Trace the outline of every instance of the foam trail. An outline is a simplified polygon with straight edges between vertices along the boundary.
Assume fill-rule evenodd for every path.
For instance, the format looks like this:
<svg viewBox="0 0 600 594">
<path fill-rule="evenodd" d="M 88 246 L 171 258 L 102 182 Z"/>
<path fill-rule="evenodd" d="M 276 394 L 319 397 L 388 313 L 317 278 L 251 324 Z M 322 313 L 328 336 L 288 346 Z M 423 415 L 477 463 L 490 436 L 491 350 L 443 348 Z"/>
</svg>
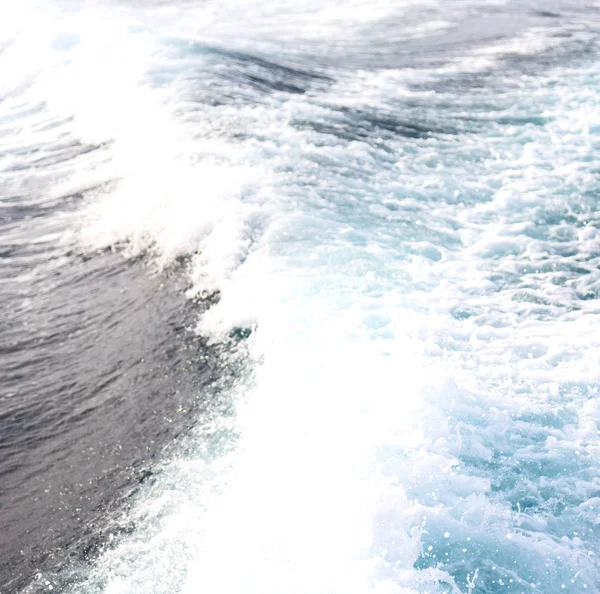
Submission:
<svg viewBox="0 0 600 594">
<path fill-rule="evenodd" d="M 128 519 L 136 530 L 109 546 L 75 592 L 372 592 L 390 594 L 449 592 L 580 592 L 600 589 L 596 504 L 598 488 L 597 323 L 597 240 L 598 68 L 584 59 L 567 68 L 553 63 L 542 76 L 531 76 L 527 63 L 593 43 L 593 34 L 573 16 L 561 37 L 553 26 L 536 24 L 507 39 L 480 42 L 400 66 L 369 63 L 369 34 L 388 27 L 391 41 L 379 51 L 389 57 L 416 21 L 428 23 L 416 37 L 431 35 L 432 47 L 443 43 L 435 32 L 471 22 L 474 6 L 491 20 L 502 3 L 459 2 L 453 11 L 433 3 L 377 4 L 372 11 L 349 1 L 343 13 L 314 4 L 257 5 L 248 1 L 232 16 L 227 2 L 193 6 L 188 22 L 166 6 L 144 16 L 120 15 L 116 23 L 136 22 L 136 35 L 126 26 L 109 43 L 110 68 L 70 103 L 56 92 L 53 110 L 74 113 L 73 128 L 83 138 L 110 141 L 110 156 L 100 172 L 110 183 L 88 194 L 88 206 L 81 215 L 79 241 L 89 250 L 124 244 L 126 254 L 150 254 L 159 268 L 189 255 L 190 297 L 218 292 L 220 300 L 198 321 L 198 333 L 228 347 L 236 373 L 222 382 L 212 410 L 206 410 L 178 456 L 166 462 L 156 482 L 142 491 Z M 85 72 L 103 37 L 100 31 L 74 62 L 76 72 Z M 134 61 L 121 67 L 119 55 L 131 48 Z M 98 102 L 95 93 L 111 81 L 111 92 Z M 160 36 L 149 25 L 168 22 Z"/>
</svg>

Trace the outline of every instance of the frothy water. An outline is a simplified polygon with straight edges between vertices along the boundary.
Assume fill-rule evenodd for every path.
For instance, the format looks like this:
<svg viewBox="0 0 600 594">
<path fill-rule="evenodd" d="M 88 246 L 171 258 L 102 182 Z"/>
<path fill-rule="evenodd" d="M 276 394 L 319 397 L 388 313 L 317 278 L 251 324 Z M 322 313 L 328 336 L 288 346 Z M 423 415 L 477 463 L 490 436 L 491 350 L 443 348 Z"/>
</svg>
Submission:
<svg viewBox="0 0 600 594">
<path fill-rule="evenodd" d="M 44 37 L 34 36 L 47 69 L 26 58 L 24 34 L 7 46 L 23 61 L 0 109 L 40 103 L 71 134 L 96 147 L 93 165 L 65 173 L 62 183 L 90 187 L 65 236 L 87 251 L 120 246 L 125 257 L 147 254 L 158 271 L 188 257 L 189 298 L 212 296 L 215 303 L 197 320 L 197 335 L 226 347 L 234 373 L 171 458 L 164 460 L 154 482 L 143 487 L 126 519 L 132 533 L 111 539 L 91 566 L 69 566 L 58 576 L 40 574 L 29 589 L 62 588 L 74 592 L 408 593 L 591 592 L 600 591 L 599 355 L 600 351 L 598 171 L 600 117 L 595 4 L 556 2 L 550 7 L 506 2 L 404 3 L 344 1 L 333 6 L 290 0 L 284 3 L 139 4 L 63 6 L 60 14 L 36 11 Z M 17 63 L 0 55 L 3 68 Z M 25 83 L 27 68 L 40 68 Z"/>
</svg>

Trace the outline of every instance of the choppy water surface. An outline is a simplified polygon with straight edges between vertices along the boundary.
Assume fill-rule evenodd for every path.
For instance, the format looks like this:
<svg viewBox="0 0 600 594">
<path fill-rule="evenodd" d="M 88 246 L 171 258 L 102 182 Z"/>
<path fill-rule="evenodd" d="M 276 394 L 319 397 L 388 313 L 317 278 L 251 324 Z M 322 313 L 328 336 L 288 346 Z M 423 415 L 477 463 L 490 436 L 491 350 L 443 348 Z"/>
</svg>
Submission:
<svg viewBox="0 0 600 594">
<path fill-rule="evenodd" d="M 1 579 L 25 591 L 132 592 L 453 594 L 600 591 L 600 367 L 599 65 L 597 32 L 600 6 L 595 2 L 404 2 L 348 0 L 328 4 L 287 0 L 280 2 L 30 2 L 16 9 L 1 9 L 0 114 L 3 272 L 2 371 L 2 509 L 11 524 Z M 78 485 L 102 475 L 102 486 L 74 490 L 86 503 L 84 520 L 71 522 L 75 500 L 59 498 L 62 513 L 44 520 L 45 537 L 30 527 L 52 506 L 37 498 L 39 486 L 73 472 Z M 130 478 L 136 469 L 151 468 L 152 477 L 133 489 Z M 163 428 L 179 409 L 187 412 L 172 433 Z M 28 552 L 38 545 L 55 560 L 45 564 Z M 107 433 L 93 444 L 78 437 L 105 428 Z M 129 443 L 126 458 L 109 453 Z M 178 381 L 187 387 L 173 405 Z"/>
</svg>

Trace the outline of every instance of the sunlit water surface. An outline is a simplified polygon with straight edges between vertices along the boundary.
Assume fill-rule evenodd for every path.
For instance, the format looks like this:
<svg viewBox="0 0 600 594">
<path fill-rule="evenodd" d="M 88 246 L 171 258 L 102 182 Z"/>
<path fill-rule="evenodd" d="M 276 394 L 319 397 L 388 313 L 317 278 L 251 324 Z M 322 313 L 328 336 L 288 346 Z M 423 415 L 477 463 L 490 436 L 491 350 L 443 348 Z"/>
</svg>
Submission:
<svg viewBox="0 0 600 594">
<path fill-rule="evenodd" d="M 17 266 L 17 278 L 2 283 L 19 308 L 33 297 L 42 308 L 56 296 L 46 279 L 33 296 L 22 296 L 14 287 L 31 288 L 30 267 L 58 266 L 48 255 L 58 250 L 62 267 L 79 259 L 127 269 L 123 287 L 163 302 L 155 285 L 177 287 L 173 310 L 188 334 L 163 340 L 198 348 L 218 363 L 221 376 L 192 383 L 196 394 L 159 417 L 173 417 L 193 400 L 204 402 L 185 418 L 192 428 L 152 464 L 152 478 L 134 490 L 122 512 L 107 514 L 93 554 L 82 556 L 77 538 L 61 552 L 52 571 L 32 568 L 24 592 L 130 593 L 297 594 L 571 593 L 600 592 L 600 301 L 600 181 L 600 72 L 597 40 L 598 2 L 417 1 L 263 2 L 40 2 L 0 8 L 0 179 L 3 245 L 46 241 L 49 247 L 21 257 L 5 249 L 1 266 Z M 99 312 L 122 308 L 107 357 L 165 351 L 160 338 L 141 339 L 149 327 L 164 328 L 163 318 L 107 294 L 105 281 L 89 287 Z M 140 368 L 139 379 L 119 390 L 145 410 L 154 376 Z M 179 377 L 209 373 L 183 364 L 164 379 L 164 398 Z M 129 434 L 138 417 L 123 421 L 117 409 L 103 420 Z M 84 341 L 101 344 L 110 329 L 101 323 Z M 19 217 L 11 209 L 50 209 L 39 218 Z M 32 389 L 23 407 L 33 410 L 43 393 Z M 7 584 L 19 567 L 13 563 L 5 571 Z M 181 305 L 183 292 L 196 309 Z M 26 344 L 21 357 L 35 356 Z"/>
</svg>

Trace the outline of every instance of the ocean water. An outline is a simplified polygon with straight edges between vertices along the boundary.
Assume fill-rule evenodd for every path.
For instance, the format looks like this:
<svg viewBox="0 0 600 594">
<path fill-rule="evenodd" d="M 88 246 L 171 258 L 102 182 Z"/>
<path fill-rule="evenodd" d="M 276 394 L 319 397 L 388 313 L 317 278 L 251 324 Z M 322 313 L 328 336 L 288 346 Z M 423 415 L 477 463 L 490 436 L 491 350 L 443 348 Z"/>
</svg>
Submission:
<svg viewBox="0 0 600 594">
<path fill-rule="evenodd" d="M 90 593 L 335 594 L 600 593 L 600 128 L 599 3 L 591 1 L 374 1 L 188 2 L 30 0 L 0 9 L 0 180 L 5 308 L 3 335 L 33 337 L 18 344 L 17 374 L 2 376 L 2 481 L 8 480 L 0 509 L 15 527 L 3 543 L 5 591 Z M 75 468 L 80 475 L 75 498 L 59 499 L 64 513 L 44 517 L 46 482 L 61 486 Z M 64 330 L 35 348 L 46 319 Z M 106 372 L 115 391 L 99 399 L 94 395 Z M 92 454 L 84 437 L 92 428 L 102 437 Z M 58 362 L 84 387 L 72 393 Z M 30 366 L 49 351 L 55 358 L 34 372 Z M 28 446 L 34 426 L 35 443 L 52 443 L 52 449 Z"/>
</svg>

